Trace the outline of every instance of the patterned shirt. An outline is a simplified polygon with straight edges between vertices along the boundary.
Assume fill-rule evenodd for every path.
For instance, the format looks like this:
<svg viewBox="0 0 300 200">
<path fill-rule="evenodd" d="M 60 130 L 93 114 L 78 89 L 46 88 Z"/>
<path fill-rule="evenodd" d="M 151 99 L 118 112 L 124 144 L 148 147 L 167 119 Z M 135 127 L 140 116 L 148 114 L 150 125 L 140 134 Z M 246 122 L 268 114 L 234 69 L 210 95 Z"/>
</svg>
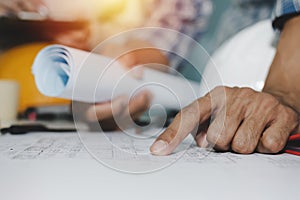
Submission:
<svg viewBox="0 0 300 200">
<path fill-rule="evenodd" d="M 300 0 L 277 0 L 277 2 L 276 6 L 274 10 L 273 17 L 273 26 L 275 29 L 282 30 L 286 21 L 295 16 L 300 15 Z"/>
<path fill-rule="evenodd" d="M 154 46 L 168 50 L 170 51 L 166 53 L 169 58 L 170 64 L 172 67 L 176 67 L 180 64 L 183 59 L 172 52 L 182 55 L 184 57 L 188 54 L 191 47 L 191 39 L 188 39 L 181 34 L 182 33 L 192 38 L 197 40 L 205 31 L 207 27 L 208 22 L 212 12 L 212 2 L 209 0 L 156 0 L 153 11 L 145 27 L 155 27 L 166 28 L 174 30 L 179 33 L 166 31 L 162 30 L 157 30 L 145 36 Z"/>
</svg>

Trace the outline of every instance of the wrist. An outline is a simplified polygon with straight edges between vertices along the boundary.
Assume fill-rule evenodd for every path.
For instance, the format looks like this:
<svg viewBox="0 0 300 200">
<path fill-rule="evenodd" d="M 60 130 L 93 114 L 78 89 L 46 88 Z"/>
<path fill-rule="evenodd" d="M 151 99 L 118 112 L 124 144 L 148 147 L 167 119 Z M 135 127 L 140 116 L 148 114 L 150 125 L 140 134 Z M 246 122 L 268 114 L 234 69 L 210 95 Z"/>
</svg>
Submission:
<svg viewBox="0 0 300 200">
<path fill-rule="evenodd" d="M 298 106 L 294 104 L 294 101 L 289 99 L 291 98 L 285 93 L 280 91 L 273 88 L 266 88 L 262 91 L 265 93 L 267 93 L 271 95 L 277 99 L 281 104 L 288 107 L 294 111 L 297 114 L 298 118 L 298 122 L 300 122 L 300 110 Z M 299 124 L 297 128 L 292 132 L 294 133 L 300 133 L 300 123 L 297 124 Z"/>
<path fill-rule="evenodd" d="M 282 104 L 289 107 L 295 111 L 299 116 L 300 113 L 300 105 L 297 100 L 297 95 L 293 95 L 293 93 L 287 91 L 269 87 L 265 87 L 263 91 L 265 93 L 271 94 L 273 96 Z"/>
<path fill-rule="evenodd" d="M 277 47 L 277 51 L 269 72 L 263 91 L 272 95 L 278 99 L 281 103 L 292 108 L 298 113 L 300 113 L 300 88 L 298 87 L 300 83 L 300 72 L 299 68 L 300 58 L 300 42 L 299 38 L 300 30 L 300 17 L 295 17 L 287 22 L 281 34 L 279 42 Z"/>
</svg>

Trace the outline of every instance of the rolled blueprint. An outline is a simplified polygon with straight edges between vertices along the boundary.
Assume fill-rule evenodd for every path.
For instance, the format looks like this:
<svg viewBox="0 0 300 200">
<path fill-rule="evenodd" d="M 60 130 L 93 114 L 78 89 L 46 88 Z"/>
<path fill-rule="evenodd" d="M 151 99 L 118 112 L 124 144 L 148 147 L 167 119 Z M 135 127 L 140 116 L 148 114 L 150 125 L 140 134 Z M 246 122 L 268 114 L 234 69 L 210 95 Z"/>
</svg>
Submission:
<svg viewBox="0 0 300 200">
<path fill-rule="evenodd" d="M 199 89 L 199 83 L 188 81 L 182 77 L 169 74 L 146 68 L 145 67 L 142 79 L 134 79 L 121 64 L 110 58 L 101 55 L 72 48 L 60 45 L 50 45 L 41 50 L 36 57 L 32 69 L 37 87 L 40 92 L 47 96 L 63 98 L 78 101 L 93 103 L 109 101 L 114 98 L 122 95 L 126 95 L 130 97 L 134 96 L 138 91 L 147 90 L 152 93 L 152 105 L 160 105 L 166 108 L 173 109 L 179 109 L 189 104 L 198 97 Z"/>
</svg>

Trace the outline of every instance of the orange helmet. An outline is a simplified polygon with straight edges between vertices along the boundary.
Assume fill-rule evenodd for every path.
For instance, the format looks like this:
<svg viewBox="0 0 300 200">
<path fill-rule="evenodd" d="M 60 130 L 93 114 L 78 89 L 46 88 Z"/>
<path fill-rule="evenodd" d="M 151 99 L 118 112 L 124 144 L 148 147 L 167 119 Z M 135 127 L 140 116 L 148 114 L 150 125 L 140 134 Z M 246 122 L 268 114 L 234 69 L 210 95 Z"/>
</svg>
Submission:
<svg viewBox="0 0 300 200">
<path fill-rule="evenodd" d="M 41 94 L 37 89 L 35 83 L 34 78 L 31 71 L 31 67 L 33 63 L 35 57 L 38 52 L 49 43 L 34 43 L 32 44 L 28 44 L 16 47 L 9 50 L 5 52 L 0 55 L 0 79 L 10 79 L 18 81 L 20 85 L 20 98 L 19 111 L 24 111 L 27 107 L 42 106 L 67 104 L 71 101 L 55 98 L 47 97 Z"/>
</svg>

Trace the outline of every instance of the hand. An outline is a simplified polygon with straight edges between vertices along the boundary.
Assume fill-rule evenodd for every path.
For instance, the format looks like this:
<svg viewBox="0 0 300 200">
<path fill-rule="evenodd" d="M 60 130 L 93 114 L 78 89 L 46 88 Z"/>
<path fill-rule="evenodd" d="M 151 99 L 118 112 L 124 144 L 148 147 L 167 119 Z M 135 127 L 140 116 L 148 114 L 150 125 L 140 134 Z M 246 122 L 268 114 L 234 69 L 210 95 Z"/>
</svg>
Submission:
<svg viewBox="0 0 300 200">
<path fill-rule="evenodd" d="M 90 49 L 89 41 L 87 39 L 90 35 L 90 31 L 88 26 L 77 30 L 67 31 L 59 34 L 55 34 L 53 38 L 54 38 L 54 42 L 60 44 L 75 48 L 84 50 L 89 51 Z"/>
<path fill-rule="evenodd" d="M 198 145 L 202 147 L 208 144 L 213 145 L 216 150 L 221 151 L 232 151 L 243 154 L 249 154 L 255 151 L 262 153 L 279 153 L 285 146 L 288 138 L 298 125 L 298 116 L 292 109 L 280 103 L 276 98 L 269 94 L 257 92 L 248 88 L 239 88 L 217 87 L 204 97 L 199 99 L 182 110 L 176 117 L 173 122 L 157 139 L 151 148 L 151 152 L 156 155 L 168 155 L 174 150 L 187 135 L 195 130 L 195 138 Z"/>
<path fill-rule="evenodd" d="M 130 40 L 123 44 L 109 44 L 102 48 L 101 54 L 106 56 L 115 58 L 119 56 L 118 61 L 125 67 L 129 69 L 139 65 L 145 65 L 150 68 L 165 72 L 169 71 L 167 66 L 169 63 L 168 59 L 160 50 L 155 48 L 149 43 L 145 41 L 136 39 L 134 40 Z"/>
<path fill-rule="evenodd" d="M 116 124 L 114 117 L 118 117 L 120 119 L 117 121 L 122 121 L 125 127 L 129 117 L 130 119 L 135 120 L 147 110 L 151 102 L 152 96 L 150 92 L 146 91 L 142 91 L 128 101 L 128 97 L 124 96 L 114 99 L 110 102 L 104 103 L 100 103 L 90 107 L 87 111 L 86 114 L 87 119 L 92 122 L 99 121 L 101 128 L 105 130 L 114 130 L 121 127 L 117 126 L 121 124 Z M 142 64 L 155 63 L 164 65 L 168 63 L 167 58 L 159 50 L 152 48 L 143 49 L 145 42 L 138 41 L 129 42 L 127 46 L 111 46 L 101 53 L 107 56 L 115 57 L 117 53 L 123 55 L 117 59 L 123 66 L 129 69 Z M 146 66 L 163 71 L 167 71 L 166 67 L 162 67 L 162 65 L 151 64 Z M 142 70 L 135 70 L 136 73 L 131 74 L 136 78 L 140 78 L 144 75 Z M 114 109 L 114 114 L 113 116 L 112 106 Z M 141 69 L 140 67 L 136 69 Z M 149 47 L 149 44 L 146 45 Z"/>
</svg>

